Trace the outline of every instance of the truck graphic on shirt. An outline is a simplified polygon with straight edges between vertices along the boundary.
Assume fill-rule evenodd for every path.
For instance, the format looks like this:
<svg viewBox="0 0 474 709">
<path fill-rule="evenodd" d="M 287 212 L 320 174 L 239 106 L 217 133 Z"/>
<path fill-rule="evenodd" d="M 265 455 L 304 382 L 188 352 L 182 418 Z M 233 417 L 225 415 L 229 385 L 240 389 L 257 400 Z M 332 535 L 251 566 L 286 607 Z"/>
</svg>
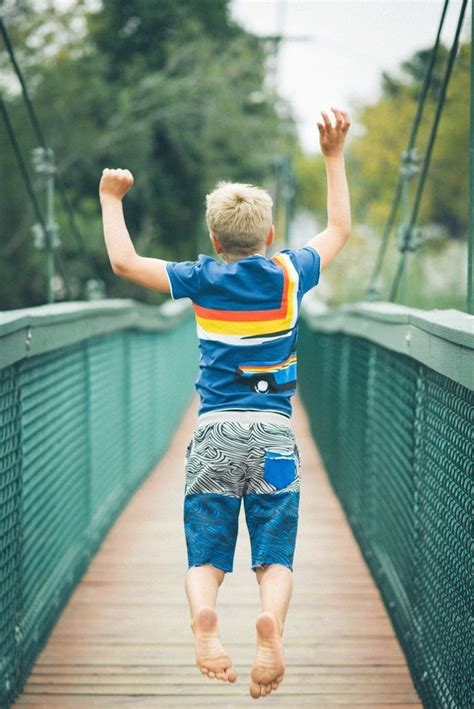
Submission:
<svg viewBox="0 0 474 709">
<path fill-rule="evenodd" d="M 268 392 L 283 391 L 292 389 L 296 386 L 297 370 L 297 358 L 296 353 L 292 353 L 288 359 L 283 362 L 270 364 L 254 363 L 250 363 L 237 367 L 236 372 L 236 380 L 253 388 L 255 392 L 264 394 Z"/>
</svg>

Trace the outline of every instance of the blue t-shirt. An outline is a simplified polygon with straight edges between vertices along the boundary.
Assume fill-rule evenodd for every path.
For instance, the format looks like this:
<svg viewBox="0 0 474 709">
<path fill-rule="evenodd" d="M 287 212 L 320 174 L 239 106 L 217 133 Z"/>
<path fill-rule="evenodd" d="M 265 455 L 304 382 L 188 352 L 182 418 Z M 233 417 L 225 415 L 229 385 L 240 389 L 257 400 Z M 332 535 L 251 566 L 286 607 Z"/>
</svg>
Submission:
<svg viewBox="0 0 474 709">
<path fill-rule="evenodd" d="M 270 258 L 257 254 L 229 263 L 221 263 L 209 256 L 200 255 L 197 261 L 167 262 L 166 267 L 173 299 L 188 297 L 193 302 L 200 348 L 200 372 L 196 385 L 201 400 L 200 413 L 218 410 L 265 410 L 291 415 L 291 397 L 296 391 L 296 349 L 298 316 L 303 295 L 318 283 L 320 272 L 320 256 L 314 248 L 306 246 L 298 249 L 283 249 Z"/>
</svg>

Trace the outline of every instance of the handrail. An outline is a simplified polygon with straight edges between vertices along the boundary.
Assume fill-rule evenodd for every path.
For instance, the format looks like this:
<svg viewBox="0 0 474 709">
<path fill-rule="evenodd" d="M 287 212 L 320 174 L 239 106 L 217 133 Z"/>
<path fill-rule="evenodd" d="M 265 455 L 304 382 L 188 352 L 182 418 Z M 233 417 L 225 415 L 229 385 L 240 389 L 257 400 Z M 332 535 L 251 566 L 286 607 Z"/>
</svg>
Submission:
<svg viewBox="0 0 474 709">
<path fill-rule="evenodd" d="M 137 329 L 162 331 L 173 327 L 192 312 L 190 301 L 185 299 L 175 301 L 169 300 L 160 306 L 141 303 L 132 299 L 105 299 L 93 301 L 74 301 L 50 304 L 36 307 L 7 311 L 0 311 L 0 369 L 26 357 L 30 357 L 92 337 L 128 327 Z"/>
<path fill-rule="evenodd" d="M 197 369 L 196 333 L 189 300 L 168 301 L 161 306 L 148 305 L 125 299 L 66 302 L 0 313 L 0 589 L 0 706 L 8 709 L 22 687 L 61 610 L 117 515 L 166 449 L 193 392 Z"/>
<path fill-rule="evenodd" d="M 455 310 L 422 311 L 390 303 L 361 303 L 323 312 L 319 303 L 307 300 L 299 336 L 299 380 L 301 396 L 309 415 L 309 421 L 328 475 L 378 587 L 409 666 L 416 689 L 426 707 L 466 707 L 471 705 L 471 666 L 469 626 L 469 595 L 472 513 L 472 422 L 474 414 L 474 317 Z"/>
<path fill-rule="evenodd" d="M 362 302 L 344 306 L 322 313 L 318 304 L 308 299 L 304 302 L 302 312 L 309 326 L 325 332 L 341 332 L 361 337 L 380 344 L 386 348 L 407 355 L 468 388 L 474 389 L 474 367 L 469 357 L 470 351 L 474 349 L 474 317 L 457 310 L 436 310 L 426 311 L 388 302 L 370 303 Z"/>
</svg>

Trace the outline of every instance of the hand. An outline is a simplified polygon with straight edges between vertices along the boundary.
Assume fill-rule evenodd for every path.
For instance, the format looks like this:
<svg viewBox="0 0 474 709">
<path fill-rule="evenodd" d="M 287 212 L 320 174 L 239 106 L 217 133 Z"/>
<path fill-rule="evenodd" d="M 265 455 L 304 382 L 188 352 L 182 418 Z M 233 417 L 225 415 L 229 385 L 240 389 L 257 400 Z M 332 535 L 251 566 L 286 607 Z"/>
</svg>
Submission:
<svg viewBox="0 0 474 709">
<path fill-rule="evenodd" d="M 332 125 L 329 116 L 324 111 L 320 111 L 324 120 L 324 124 L 317 122 L 320 136 L 320 144 L 322 153 L 326 157 L 334 157 L 343 153 L 345 137 L 351 124 L 349 115 L 347 112 L 331 107 L 331 109 L 334 113 L 336 118 L 335 126 Z"/>
<path fill-rule="evenodd" d="M 126 169 L 113 169 L 105 168 L 103 171 L 99 187 L 100 198 L 112 196 L 111 197 L 121 200 L 132 186 L 134 182 L 134 178 L 131 172 Z"/>
</svg>

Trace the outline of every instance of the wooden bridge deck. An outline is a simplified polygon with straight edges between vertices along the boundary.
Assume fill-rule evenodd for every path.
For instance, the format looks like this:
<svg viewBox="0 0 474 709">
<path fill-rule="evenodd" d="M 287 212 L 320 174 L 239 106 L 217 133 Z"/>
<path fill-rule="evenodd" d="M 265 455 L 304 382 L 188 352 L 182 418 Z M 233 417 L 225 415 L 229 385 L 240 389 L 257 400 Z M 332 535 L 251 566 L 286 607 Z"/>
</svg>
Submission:
<svg viewBox="0 0 474 709">
<path fill-rule="evenodd" d="M 252 699 L 247 688 L 255 650 L 254 619 L 259 609 L 258 587 L 249 564 L 249 543 L 242 506 L 234 570 L 224 581 L 218 601 L 221 635 L 239 674 L 235 685 L 205 678 L 196 668 L 189 612 L 184 590 L 186 551 L 182 525 L 183 463 L 184 449 L 191 436 L 197 407 L 194 401 L 175 436 L 169 450 L 151 476 L 144 483 L 109 534 L 62 615 L 14 707 L 114 707 L 255 706 L 255 702 L 281 706 L 307 705 L 318 709 L 339 704 L 366 707 L 421 707 L 402 653 L 376 589 L 326 477 L 310 435 L 302 406 L 296 402 L 293 423 L 303 457 L 299 534 L 295 556 L 294 592 L 285 627 L 286 677 L 278 690 L 265 698 Z"/>
</svg>

